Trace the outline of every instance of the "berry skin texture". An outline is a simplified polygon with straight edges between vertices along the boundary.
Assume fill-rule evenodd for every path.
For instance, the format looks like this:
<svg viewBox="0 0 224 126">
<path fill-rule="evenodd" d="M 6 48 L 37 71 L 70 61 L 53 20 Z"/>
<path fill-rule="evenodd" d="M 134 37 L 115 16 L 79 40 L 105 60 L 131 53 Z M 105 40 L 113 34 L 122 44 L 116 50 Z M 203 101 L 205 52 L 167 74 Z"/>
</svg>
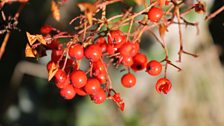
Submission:
<svg viewBox="0 0 224 126">
<path fill-rule="evenodd" d="M 60 90 L 60 94 L 63 98 L 64 96 L 64 99 L 70 100 L 74 98 L 76 94 L 76 93 L 72 85 L 67 85 L 66 87 Z"/>
<path fill-rule="evenodd" d="M 95 44 L 88 46 L 85 51 L 85 56 L 93 62 L 95 62 L 99 60 L 101 58 L 102 54 L 102 50 L 97 44 L 93 45 Z"/>
<path fill-rule="evenodd" d="M 138 71 L 145 69 L 145 68 L 147 64 L 147 58 L 144 54 L 140 53 L 136 54 L 133 58 L 133 61 L 134 63 L 131 67 L 135 72 Z"/>
<path fill-rule="evenodd" d="M 119 30 L 112 30 L 111 32 L 110 30 L 110 35 L 108 35 L 108 43 L 115 46 L 113 47 L 115 48 L 120 48 L 126 41 L 126 37 L 123 32 L 122 32 Z"/>
<path fill-rule="evenodd" d="M 87 81 L 87 77 L 85 72 L 81 70 L 76 70 L 78 71 L 73 71 L 70 76 L 71 81 L 74 87 L 79 88 L 84 87 L 86 85 Z"/>
<path fill-rule="evenodd" d="M 65 80 L 62 82 L 58 82 L 56 81 L 55 83 L 58 88 L 61 89 L 65 88 L 66 86 L 70 84 L 70 79 L 68 75 Z"/>
<path fill-rule="evenodd" d="M 148 19 L 152 22 L 159 22 L 163 15 L 163 10 L 161 8 L 153 7 L 148 11 Z"/>
<path fill-rule="evenodd" d="M 129 57 L 123 57 L 122 61 L 121 61 L 124 66 L 130 67 L 133 63 L 133 61 L 132 57 L 128 56 Z"/>
<path fill-rule="evenodd" d="M 65 72 L 63 70 L 59 69 L 58 69 L 55 75 L 55 81 L 59 83 L 64 82 L 65 81 L 67 77 Z"/>
<path fill-rule="evenodd" d="M 123 86 L 127 88 L 131 88 L 131 87 L 135 86 L 136 82 L 136 78 L 133 74 L 129 73 L 128 73 L 124 75 L 123 75 L 121 79 L 121 82 Z"/>
<path fill-rule="evenodd" d="M 103 103 L 106 99 L 107 98 L 106 94 L 102 88 L 99 90 L 99 91 L 92 95 L 91 94 L 91 99 L 95 102 L 93 103 L 99 104 Z"/>
<path fill-rule="evenodd" d="M 82 45 L 78 44 L 74 44 L 70 46 L 68 53 L 71 58 L 76 58 L 77 60 L 81 60 L 84 56 L 84 49 Z"/>
<path fill-rule="evenodd" d="M 157 92 L 159 93 L 164 92 L 162 93 L 167 94 L 170 90 L 172 86 L 170 81 L 168 79 L 164 78 L 160 78 L 157 82 L 155 86 Z"/>
<path fill-rule="evenodd" d="M 151 60 L 150 63 L 149 61 L 146 67 L 146 73 L 147 71 L 149 75 L 150 74 L 152 76 L 156 76 L 160 74 L 162 70 L 162 66 L 161 63 L 155 60 Z"/>
<path fill-rule="evenodd" d="M 84 88 L 87 94 L 93 94 L 97 92 L 101 89 L 99 80 L 95 78 L 92 78 L 88 79 L 86 86 Z"/>
</svg>

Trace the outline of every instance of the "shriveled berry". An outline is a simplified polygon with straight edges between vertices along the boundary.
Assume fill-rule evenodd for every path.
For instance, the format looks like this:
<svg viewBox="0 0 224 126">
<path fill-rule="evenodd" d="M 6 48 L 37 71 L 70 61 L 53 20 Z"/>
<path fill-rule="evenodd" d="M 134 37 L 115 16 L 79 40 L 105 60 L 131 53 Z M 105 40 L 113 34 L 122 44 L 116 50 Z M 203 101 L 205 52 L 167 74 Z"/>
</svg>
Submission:
<svg viewBox="0 0 224 126">
<path fill-rule="evenodd" d="M 74 44 L 70 46 L 68 53 L 71 58 L 76 58 L 78 60 L 82 59 L 84 56 L 84 49 L 82 45 L 78 44 Z"/>
<path fill-rule="evenodd" d="M 147 58 L 143 53 L 140 53 L 136 54 L 133 58 L 133 62 L 134 62 L 132 66 L 130 67 L 135 71 L 139 71 L 145 69 L 145 68 L 147 64 Z"/>
<path fill-rule="evenodd" d="M 72 85 L 67 85 L 66 87 L 60 90 L 60 94 L 63 98 L 64 96 L 64 99 L 70 100 L 74 98 L 76 94 L 76 93 Z"/>
<path fill-rule="evenodd" d="M 153 76 L 156 76 L 160 74 L 162 70 L 162 66 L 161 63 L 155 60 L 151 60 L 150 63 L 149 61 L 146 67 L 146 72 L 149 72 L 147 73 Z"/>
<path fill-rule="evenodd" d="M 135 86 L 136 82 L 136 78 L 133 74 L 129 73 L 128 73 L 124 75 L 123 75 L 121 79 L 121 82 L 123 86 L 127 88 L 131 88 L 131 87 Z"/>
<path fill-rule="evenodd" d="M 87 81 L 87 77 L 85 72 L 81 70 L 75 70 L 77 71 L 73 71 L 70 76 L 71 81 L 74 87 L 79 88 L 84 87 L 86 85 Z"/>
<path fill-rule="evenodd" d="M 87 94 L 84 90 L 83 88 L 74 88 L 75 91 L 78 95 L 83 96 L 87 95 Z"/>
<path fill-rule="evenodd" d="M 162 93 L 167 94 L 170 90 L 172 86 L 170 81 L 166 78 L 160 78 L 157 82 L 155 86 L 157 92 L 159 93 L 164 92 Z"/>
</svg>

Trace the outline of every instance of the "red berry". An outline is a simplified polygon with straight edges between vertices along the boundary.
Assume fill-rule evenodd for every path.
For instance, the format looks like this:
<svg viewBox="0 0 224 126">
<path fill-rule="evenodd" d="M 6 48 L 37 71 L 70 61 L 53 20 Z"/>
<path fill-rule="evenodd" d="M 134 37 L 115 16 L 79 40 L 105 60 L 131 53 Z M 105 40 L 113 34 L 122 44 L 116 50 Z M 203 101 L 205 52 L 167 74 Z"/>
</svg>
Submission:
<svg viewBox="0 0 224 126">
<path fill-rule="evenodd" d="M 66 87 L 66 86 L 70 84 L 70 79 L 68 75 L 65 80 L 61 82 L 55 81 L 56 86 L 61 89 Z"/>
<path fill-rule="evenodd" d="M 62 70 L 60 69 L 58 69 L 55 75 L 55 81 L 59 83 L 60 83 L 65 81 L 67 76 L 66 77 L 66 73 Z"/>
<path fill-rule="evenodd" d="M 68 100 L 73 99 L 75 97 L 76 93 L 72 85 L 67 85 L 65 88 L 61 89 L 60 94 L 61 96 Z"/>
<path fill-rule="evenodd" d="M 157 22 L 162 18 L 163 14 L 163 10 L 161 8 L 153 7 L 148 11 L 148 19 L 152 22 Z"/>
<path fill-rule="evenodd" d="M 131 42 L 128 42 L 124 44 L 119 48 L 120 55 L 123 57 L 130 56 L 132 57 L 136 55 L 139 50 L 139 45 L 136 41 L 135 43 Z"/>
<path fill-rule="evenodd" d="M 48 73 L 52 67 L 54 63 L 53 61 L 49 61 L 47 65 L 47 67 Z"/>
<path fill-rule="evenodd" d="M 164 92 L 162 93 L 167 94 L 170 90 L 172 86 L 170 81 L 168 79 L 164 78 L 160 78 L 157 82 L 155 86 L 157 92 L 159 93 Z"/>
<path fill-rule="evenodd" d="M 97 75 L 101 73 L 105 73 L 105 67 L 104 62 L 103 64 L 101 60 L 97 60 L 99 61 L 93 62 L 93 72 L 96 76 Z"/>
<path fill-rule="evenodd" d="M 95 43 L 98 44 L 102 51 L 103 52 L 107 51 L 106 50 L 106 45 L 107 47 L 106 40 L 103 38 L 105 37 L 99 37 L 96 41 Z"/>
<path fill-rule="evenodd" d="M 85 56 L 93 62 L 94 62 L 98 61 L 101 57 L 102 56 L 102 52 L 101 48 L 97 45 L 96 44 L 94 45 L 95 44 L 88 46 L 85 51 Z"/>
<path fill-rule="evenodd" d="M 129 66 L 133 65 L 133 61 L 132 57 L 128 56 L 129 57 L 123 57 L 122 59 L 122 63 L 124 66 L 131 67 Z"/>
<path fill-rule="evenodd" d="M 151 60 L 150 63 L 149 61 L 146 67 L 146 71 L 149 72 L 147 73 L 153 76 L 156 76 L 160 74 L 162 70 L 162 66 L 161 63 L 155 60 Z"/>
<path fill-rule="evenodd" d="M 99 80 L 101 84 L 105 84 L 107 80 L 106 75 L 106 73 L 102 73 L 102 72 L 98 74 L 95 76 L 95 77 Z"/>
<path fill-rule="evenodd" d="M 86 86 L 84 88 L 87 94 L 93 94 L 100 90 L 101 89 L 100 85 L 100 81 L 99 83 L 98 79 L 94 78 L 89 78 L 91 79 L 88 79 Z"/>
<path fill-rule="evenodd" d="M 119 30 L 112 30 L 111 32 L 110 30 L 110 35 L 108 35 L 108 43 L 114 45 L 114 48 L 119 48 L 126 42 L 126 38 L 124 34 L 124 33 Z"/>
<path fill-rule="evenodd" d="M 87 81 L 87 77 L 85 72 L 81 70 L 76 70 L 78 71 L 73 71 L 70 76 L 71 80 L 72 83 L 74 87 L 79 88 L 84 87 L 86 85 Z"/>
<path fill-rule="evenodd" d="M 107 98 L 106 94 L 102 88 L 99 90 L 99 91 L 92 95 L 91 94 L 91 98 L 96 104 L 100 104 L 103 103 L 106 99 Z"/>
<path fill-rule="evenodd" d="M 40 30 L 41 33 L 44 34 L 48 34 L 52 31 L 52 27 L 48 25 L 43 25 Z"/>
<path fill-rule="evenodd" d="M 123 86 L 127 88 L 131 88 L 131 87 L 135 86 L 136 82 L 136 78 L 133 74 L 129 73 L 128 73 L 124 75 L 123 75 L 121 79 L 121 82 Z"/>
<path fill-rule="evenodd" d="M 78 95 L 83 96 L 87 95 L 87 93 L 81 88 L 74 88 L 75 91 Z"/>
<path fill-rule="evenodd" d="M 130 67 L 135 71 L 139 71 L 142 70 L 146 67 L 147 63 L 147 58 L 144 54 L 140 53 L 136 54 L 133 58 L 133 62 L 135 63 Z"/>
<path fill-rule="evenodd" d="M 76 58 L 78 60 L 82 59 L 84 55 L 84 49 L 82 45 L 78 44 L 74 44 L 70 46 L 68 53 L 71 58 Z"/>
<path fill-rule="evenodd" d="M 110 55 L 114 54 L 118 49 L 114 47 L 115 46 L 111 44 L 107 44 L 106 47 L 106 52 Z"/>
<path fill-rule="evenodd" d="M 52 61 L 57 62 L 60 58 L 63 53 L 63 50 L 58 50 L 54 49 L 52 50 L 51 59 Z"/>
</svg>

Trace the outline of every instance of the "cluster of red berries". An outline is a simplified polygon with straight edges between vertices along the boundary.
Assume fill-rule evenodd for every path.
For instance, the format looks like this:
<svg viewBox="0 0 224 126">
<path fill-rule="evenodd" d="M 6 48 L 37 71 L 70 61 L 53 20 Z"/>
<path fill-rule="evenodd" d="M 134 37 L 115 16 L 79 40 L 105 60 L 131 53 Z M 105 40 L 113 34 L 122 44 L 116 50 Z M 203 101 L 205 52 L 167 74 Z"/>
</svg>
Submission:
<svg viewBox="0 0 224 126">
<path fill-rule="evenodd" d="M 94 43 L 89 45 L 85 47 L 80 43 L 73 43 L 68 46 L 67 51 L 69 58 L 66 59 L 63 53 L 64 51 L 61 44 L 60 44 L 55 41 L 48 45 L 47 46 L 52 49 L 51 61 L 50 61 L 47 66 L 49 72 L 52 68 L 52 66 L 58 62 L 61 57 L 62 59 L 59 64 L 58 69 L 54 76 L 54 81 L 56 85 L 60 90 L 60 94 L 66 99 L 73 99 L 77 93 L 80 96 L 90 95 L 91 99 L 96 103 L 99 104 L 105 101 L 108 95 L 108 91 L 107 86 L 105 86 L 108 82 L 107 64 L 103 60 L 104 56 L 110 57 L 118 65 L 122 65 L 133 70 L 135 72 L 140 71 L 145 69 L 147 73 L 153 76 L 159 75 L 162 71 L 162 67 L 161 63 L 155 60 L 148 62 L 147 58 L 144 54 L 139 52 L 139 42 L 134 42 L 126 41 L 126 37 L 123 32 L 117 30 L 113 30 L 109 32 L 107 39 L 108 43 L 104 37 L 99 37 Z M 128 72 L 122 76 L 121 80 L 121 84 L 125 87 L 129 88 L 135 86 L 136 82 L 136 77 L 132 73 Z M 171 86 L 170 81 L 164 78 L 162 78 L 157 81 L 156 87 L 157 91 L 166 93 L 170 90 Z M 90 70 L 89 74 L 79 68 L 78 62 L 84 58 L 84 57 L 88 59 L 90 63 Z"/>
<path fill-rule="evenodd" d="M 54 69 L 57 68 L 53 78 L 56 85 L 60 90 L 60 95 L 69 100 L 74 98 L 76 94 L 82 96 L 89 95 L 92 101 L 98 104 L 103 103 L 107 98 L 112 100 L 117 103 L 121 110 L 125 109 L 124 108 L 124 101 L 120 98 L 120 94 L 115 92 L 110 85 L 110 79 L 107 70 L 109 64 L 112 63 L 116 67 L 121 65 L 128 69 L 128 72 L 121 77 L 121 83 L 124 87 L 129 88 L 136 86 L 136 76 L 129 71 L 137 72 L 144 70 L 151 76 L 156 76 L 160 74 L 162 70 L 162 64 L 156 60 L 152 60 L 148 62 L 146 55 L 140 52 L 139 41 L 129 41 L 125 34 L 119 30 L 111 30 L 104 36 L 100 36 L 96 39 L 94 43 L 85 44 L 77 42 L 71 42 L 67 43 L 65 47 L 56 39 L 46 46 L 52 50 L 51 59 L 47 66 L 49 73 Z M 160 78 L 155 85 L 157 92 L 164 92 L 166 95 L 171 88 L 171 83 L 168 79 L 164 78 Z M 149 20 L 153 22 L 157 22 L 161 19 L 163 15 L 163 11 L 159 8 L 153 7 L 148 12 L 148 16 Z M 89 70 L 85 71 L 80 68 L 80 61 L 85 58 L 89 60 Z M 53 29 L 52 27 L 48 26 L 43 26 L 40 31 L 44 34 L 49 34 Z M 106 58 L 109 58 L 111 62 L 107 63 L 103 60 Z M 115 95 L 111 95 L 112 92 Z"/>
</svg>

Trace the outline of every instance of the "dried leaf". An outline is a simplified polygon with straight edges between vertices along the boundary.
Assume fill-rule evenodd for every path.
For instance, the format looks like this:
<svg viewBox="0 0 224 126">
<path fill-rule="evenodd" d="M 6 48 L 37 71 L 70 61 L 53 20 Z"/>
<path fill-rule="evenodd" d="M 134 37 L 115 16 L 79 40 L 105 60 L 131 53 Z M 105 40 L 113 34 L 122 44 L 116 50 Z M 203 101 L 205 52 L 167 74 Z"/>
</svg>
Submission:
<svg viewBox="0 0 224 126">
<path fill-rule="evenodd" d="M 58 70 L 58 68 L 55 63 L 52 63 L 51 67 L 48 74 L 48 81 L 50 81 L 55 75 Z"/>
<path fill-rule="evenodd" d="M 96 7 L 96 6 L 90 3 L 82 2 L 83 3 L 78 3 L 78 6 L 82 12 L 85 12 L 85 15 L 88 20 L 89 24 L 92 25 L 93 21 L 92 22 L 93 15 L 94 15 L 97 8 Z"/>
<path fill-rule="evenodd" d="M 53 17 L 56 21 L 59 21 L 60 19 L 60 12 L 59 8 L 57 4 L 54 0 L 52 0 L 51 5 L 51 9 Z"/>
<path fill-rule="evenodd" d="M 159 0 L 159 4 L 162 9 L 165 5 L 166 1 L 167 0 Z"/>
<path fill-rule="evenodd" d="M 162 39 L 164 39 L 165 34 L 167 30 L 167 26 L 164 24 L 160 24 L 159 27 L 159 33 Z"/>
<path fill-rule="evenodd" d="M 27 42 L 25 50 L 25 56 L 28 57 L 36 57 L 37 51 L 31 48 L 29 44 Z"/>
<path fill-rule="evenodd" d="M 42 35 L 36 35 L 37 40 L 41 43 L 41 44 L 46 45 L 46 42 Z"/>
<path fill-rule="evenodd" d="M 141 5 L 145 3 L 145 0 L 133 0 L 139 5 Z"/>
<path fill-rule="evenodd" d="M 29 44 L 32 45 L 34 44 L 37 39 L 35 35 L 31 35 L 30 33 L 26 32 L 26 33 L 28 40 Z"/>
</svg>

